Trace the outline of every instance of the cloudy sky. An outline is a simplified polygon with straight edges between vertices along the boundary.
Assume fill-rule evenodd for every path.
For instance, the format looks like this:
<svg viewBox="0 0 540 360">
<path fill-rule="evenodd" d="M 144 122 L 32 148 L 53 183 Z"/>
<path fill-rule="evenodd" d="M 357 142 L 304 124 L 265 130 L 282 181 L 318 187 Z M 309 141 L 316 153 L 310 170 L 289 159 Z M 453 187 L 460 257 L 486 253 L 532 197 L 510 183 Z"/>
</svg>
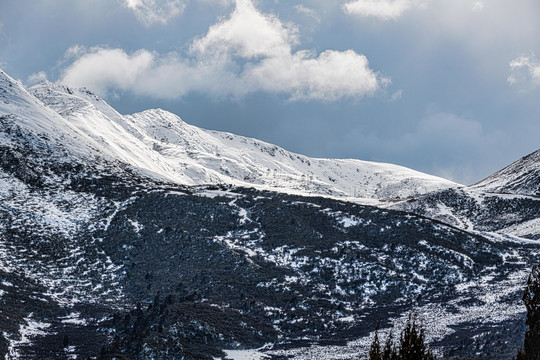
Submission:
<svg viewBox="0 0 540 360">
<path fill-rule="evenodd" d="M 148 0 L 0 0 L 0 68 L 27 85 L 46 79 L 91 88 L 122 113 L 132 113 L 156 106 L 174 112 L 193 125 L 254 137 L 277 144 L 289 150 L 317 157 L 355 158 L 395 163 L 465 183 L 473 183 L 517 159 L 540 148 L 540 55 L 540 1 L 534 0 Z"/>
</svg>

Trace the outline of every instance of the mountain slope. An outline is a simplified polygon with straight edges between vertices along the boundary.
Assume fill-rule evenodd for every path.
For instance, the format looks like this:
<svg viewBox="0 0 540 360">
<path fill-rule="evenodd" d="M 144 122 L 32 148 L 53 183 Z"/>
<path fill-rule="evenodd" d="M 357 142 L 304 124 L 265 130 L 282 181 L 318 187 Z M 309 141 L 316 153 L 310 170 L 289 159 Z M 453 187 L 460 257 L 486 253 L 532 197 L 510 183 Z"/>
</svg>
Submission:
<svg viewBox="0 0 540 360">
<path fill-rule="evenodd" d="M 540 150 L 518 160 L 510 165 L 472 186 L 439 190 L 416 197 L 414 200 L 391 204 L 385 207 L 411 212 L 434 219 L 465 229 L 479 231 L 488 231 L 536 240 L 540 239 Z"/>
<path fill-rule="evenodd" d="M 499 193 L 507 193 L 525 195 L 540 196 L 540 150 L 524 157 L 503 169 L 474 185 L 473 188 L 488 192 Z"/>
<path fill-rule="evenodd" d="M 298 158 L 321 163 L 314 177 L 339 168 L 332 160 L 308 159 L 254 140 L 190 127 L 168 113 L 157 110 L 124 118 L 90 92 L 43 84 L 33 90 L 43 101 L 38 100 L 6 75 L 0 87 L 0 151 L 0 357 L 11 359 L 37 359 L 110 358 L 225 359 L 224 349 L 260 348 L 270 356 L 300 360 L 314 358 L 334 359 L 355 358 L 367 353 L 371 332 L 380 320 L 383 328 L 404 320 L 410 310 L 416 310 L 426 323 L 431 344 L 447 359 L 510 359 L 522 341 L 524 309 L 520 300 L 528 269 L 540 255 L 539 243 L 514 237 L 465 230 L 410 213 L 355 204 L 329 197 L 303 196 L 229 185 L 193 186 L 179 185 L 177 174 L 199 181 L 212 174 L 250 185 L 237 174 L 256 173 L 258 163 L 279 166 L 290 175 L 301 165 Z M 385 185 L 373 180 L 387 166 L 375 165 L 372 171 L 359 162 L 358 169 L 368 174 L 365 193 L 375 197 Z M 224 151 L 229 176 L 215 164 L 216 151 Z M 188 161 L 189 171 L 181 171 L 169 161 Z M 341 191 L 336 182 L 323 183 L 334 193 Z M 413 189 L 392 178 L 399 191 Z M 390 166 L 390 176 L 402 171 Z M 417 187 L 426 186 L 419 174 Z M 350 161 L 339 167 L 350 169 Z M 294 184 L 286 179 L 278 184 Z"/>
<path fill-rule="evenodd" d="M 278 353 L 307 344 L 321 343 L 342 344 L 347 340 L 367 339 L 378 320 L 397 321 L 414 306 L 435 330 L 428 335 L 443 350 L 458 349 L 474 333 L 484 345 L 488 326 L 504 329 L 489 344 L 513 339 L 522 311 L 520 299 L 527 266 L 539 255 L 538 245 L 503 238 L 492 240 L 408 214 L 320 198 L 309 198 L 237 188 L 191 189 L 150 184 L 139 186 L 117 178 L 110 181 L 89 181 L 84 185 L 42 186 L 22 183 L 0 209 L 0 234 L 2 292 L 1 302 L 11 298 L 24 304 L 17 319 L 0 318 L 0 326 L 8 342 L 8 353 L 16 359 L 58 359 L 96 355 L 105 343 L 105 352 L 121 353 L 130 358 L 170 358 L 207 359 L 209 355 L 221 357 L 220 348 L 256 348 L 272 343 L 271 351 Z M 328 360 L 365 352 L 365 347 L 343 348 Z M 64 350 L 61 345 L 63 334 L 69 335 L 72 349 Z M 44 309 L 30 301 L 34 298 L 43 299 L 51 309 Z M 454 329 L 468 329 L 462 336 L 454 336 Z M 41 199 L 53 209 L 34 204 Z M 64 218 L 79 221 L 58 221 Z"/>
<path fill-rule="evenodd" d="M 458 185 L 449 181 L 394 165 L 353 160 L 315 159 L 289 152 L 276 146 L 258 140 L 215 131 L 204 130 L 184 123 L 178 116 L 162 110 L 151 110 L 128 116 L 121 116 L 101 99 L 85 89 L 73 89 L 48 83 L 42 83 L 30 89 L 33 94 L 76 127 L 101 145 L 101 151 L 155 177 L 181 184 L 193 185 L 222 183 L 273 189 L 292 193 L 329 195 L 343 197 L 378 198 L 416 195 L 443 188 L 453 187 Z"/>
<path fill-rule="evenodd" d="M 4 127 L 4 133 L 14 136 L 18 132 L 24 132 L 31 133 L 38 137 L 37 143 L 46 141 L 50 145 L 56 145 L 66 149 L 65 154 L 58 155 L 59 160 L 62 156 L 84 158 L 93 161 L 99 156 L 99 145 L 90 137 L 80 131 L 72 124 L 31 94 L 19 83 L 0 70 L 0 114 Z M 10 143 L 9 136 L 4 136 L 1 141 L 5 144 Z"/>
<path fill-rule="evenodd" d="M 536 240 L 540 239 L 540 198 L 522 195 L 500 194 L 480 191 L 474 188 L 462 188 L 437 191 L 416 198 L 412 201 L 408 201 L 392 204 L 386 207 L 392 209 L 405 211 L 428 217 L 470 231 L 492 232 Z"/>
</svg>

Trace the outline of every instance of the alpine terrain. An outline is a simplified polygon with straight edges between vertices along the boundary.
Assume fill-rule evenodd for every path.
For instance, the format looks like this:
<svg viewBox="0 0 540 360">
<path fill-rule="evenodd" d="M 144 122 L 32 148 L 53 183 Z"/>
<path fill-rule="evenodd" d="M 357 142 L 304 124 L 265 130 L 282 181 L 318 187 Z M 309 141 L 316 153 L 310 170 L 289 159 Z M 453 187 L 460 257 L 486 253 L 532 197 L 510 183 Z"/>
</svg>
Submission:
<svg viewBox="0 0 540 360">
<path fill-rule="evenodd" d="M 539 153 L 531 154 L 470 188 L 396 165 L 360 161 L 310 158 L 255 139 L 194 127 L 162 109 L 122 116 L 91 91 L 44 82 L 28 89 L 0 70 L 0 356 L 7 359 L 364 359 L 378 321 L 384 334 L 394 325 L 405 323 L 412 310 L 422 319 L 430 345 L 437 356 L 447 359 L 511 359 L 523 342 L 526 308 L 520 303 L 527 276 L 540 254 L 540 210 Z"/>
</svg>

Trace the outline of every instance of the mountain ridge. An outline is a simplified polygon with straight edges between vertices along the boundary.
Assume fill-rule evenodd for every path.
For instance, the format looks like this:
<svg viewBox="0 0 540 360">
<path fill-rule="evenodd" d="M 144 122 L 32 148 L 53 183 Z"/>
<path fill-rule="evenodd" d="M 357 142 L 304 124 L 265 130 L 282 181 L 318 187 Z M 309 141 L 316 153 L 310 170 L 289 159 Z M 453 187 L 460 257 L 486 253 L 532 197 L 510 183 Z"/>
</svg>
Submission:
<svg viewBox="0 0 540 360">
<path fill-rule="evenodd" d="M 470 187 L 478 189 L 488 192 L 507 193 L 540 197 L 540 149 L 527 155 L 518 160 L 477 183 Z"/>
<path fill-rule="evenodd" d="M 308 195 L 325 195 L 341 197 L 378 199 L 388 197 L 405 197 L 428 192 L 437 189 L 457 186 L 453 182 L 396 165 L 348 159 L 317 159 L 289 152 L 275 145 L 255 139 L 222 132 L 201 129 L 185 123 L 178 116 L 160 109 L 152 109 L 130 115 L 121 115 L 99 98 L 86 89 L 75 89 L 45 82 L 34 86 L 30 89 L 31 93 L 68 120 L 81 131 L 101 144 L 110 154 L 144 172 L 177 183 L 192 185 L 228 183 L 233 185 L 252 186 Z M 68 103 L 75 101 L 73 107 Z"/>
</svg>

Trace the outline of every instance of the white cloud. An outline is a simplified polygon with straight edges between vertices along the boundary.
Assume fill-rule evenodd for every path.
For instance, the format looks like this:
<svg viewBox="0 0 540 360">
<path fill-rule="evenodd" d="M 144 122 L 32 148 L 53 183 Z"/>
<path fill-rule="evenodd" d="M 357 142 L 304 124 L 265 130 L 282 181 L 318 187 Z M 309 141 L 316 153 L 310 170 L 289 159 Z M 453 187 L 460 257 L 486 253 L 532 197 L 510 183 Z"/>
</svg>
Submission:
<svg viewBox="0 0 540 360">
<path fill-rule="evenodd" d="M 64 58 L 67 59 L 77 58 L 87 53 L 87 49 L 83 46 L 79 45 L 75 45 L 68 48 L 64 55 Z"/>
<path fill-rule="evenodd" d="M 34 85 L 40 82 L 48 80 L 47 79 L 47 75 L 44 71 L 40 71 L 42 72 L 35 73 L 29 76 L 27 80 L 27 84 L 30 86 Z"/>
<path fill-rule="evenodd" d="M 348 14 L 364 17 L 374 17 L 383 20 L 391 20 L 396 19 L 402 15 L 407 10 L 413 6 L 412 0 L 355 0 L 345 3 L 343 6 L 344 11 Z"/>
<path fill-rule="evenodd" d="M 523 55 L 513 60 L 509 64 L 510 70 L 510 74 L 507 79 L 507 81 L 510 85 L 518 87 L 521 91 L 529 91 L 537 88 L 540 84 L 540 61 L 536 59 L 534 54 L 530 56 Z"/>
<path fill-rule="evenodd" d="M 401 100 L 403 96 L 403 89 L 401 89 L 397 91 L 391 96 L 390 101 L 393 102 Z"/>
<path fill-rule="evenodd" d="M 154 55 L 146 50 L 142 50 L 129 55 L 122 50 L 118 49 L 109 49 L 96 47 L 91 49 L 75 61 L 64 73 L 62 82 L 69 85 L 80 86 L 86 86 L 99 93 L 105 95 L 109 89 L 116 88 L 126 90 L 133 86 L 135 86 L 141 75 L 148 70 L 154 61 Z"/>
<path fill-rule="evenodd" d="M 317 22 L 320 22 L 321 20 L 319 16 L 315 10 L 307 7 L 305 5 L 299 4 L 293 7 L 296 12 L 303 15 L 308 17 L 311 18 Z"/>
<path fill-rule="evenodd" d="M 483 10 L 485 6 L 483 1 L 476 1 L 473 3 L 472 10 L 475 11 L 479 11 Z"/>
<path fill-rule="evenodd" d="M 371 94 L 381 86 L 381 80 L 369 67 L 368 60 L 364 55 L 360 55 L 351 50 L 343 52 L 328 50 L 316 57 L 308 51 L 299 51 L 291 56 L 267 58 L 257 66 L 247 71 L 246 76 L 250 83 L 259 85 L 261 90 L 291 93 L 291 100 L 311 100 L 335 101 L 341 98 L 347 98 L 360 97 Z"/>
<path fill-rule="evenodd" d="M 459 20 L 471 13 L 478 13 L 485 9 L 485 0 L 459 0 L 447 1 L 443 0 L 439 1 L 411 0 L 350 0 L 342 6 L 344 13 L 361 17 L 372 17 L 381 20 L 394 20 L 399 18 L 409 11 L 416 10 L 431 10 L 431 13 L 428 12 L 428 16 L 434 16 L 438 20 L 449 16 L 451 21 Z M 449 19 L 444 20 L 449 22 Z"/>
<path fill-rule="evenodd" d="M 150 26 L 157 23 L 164 25 L 173 18 L 183 13 L 187 0 L 123 0 L 125 6 L 132 10 L 140 21 L 147 26 Z"/>
<path fill-rule="evenodd" d="M 160 55 L 143 50 L 129 54 L 120 49 L 94 48 L 79 56 L 65 71 L 61 81 L 76 86 L 87 86 L 102 94 L 115 89 L 128 90 L 140 94 L 163 98 L 176 98 L 191 92 L 198 92 L 220 97 L 227 96 L 238 98 L 254 92 L 268 92 L 288 95 L 290 100 L 311 100 L 334 101 L 343 98 L 361 98 L 374 93 L 390 81 L 370 69 L 367 57 L 351 50 L 343 51 L 326 50 L 319 55 L 306 50 L 294 51 L 299 41 L 296 27 L 284 24 L 276 16 L 260 13 L 249 0 L 238 0 L 231 16 L 210 27 L 206 35 L 193 41 L 188 54 L 182 56 L 176 53 Z"/>
<path fill-rule="evenodd" d="M 230 18 L 215 25 L 211 26 L 205 37 L 195 40 L 192 46 L 192 50 L 204 56 L 211 54 L 221 55 L 227 53 L 235 53 L 244 58 L 251 58 L 261 56 L 283 56 L 290 51 L 291 46 L 298 43 L 297 29 L 291 26 L 285 27 L 277 17 L 260 13 L 255 8 L 251 0 L 237 0 L 235 9 Z"/>
</svg>

